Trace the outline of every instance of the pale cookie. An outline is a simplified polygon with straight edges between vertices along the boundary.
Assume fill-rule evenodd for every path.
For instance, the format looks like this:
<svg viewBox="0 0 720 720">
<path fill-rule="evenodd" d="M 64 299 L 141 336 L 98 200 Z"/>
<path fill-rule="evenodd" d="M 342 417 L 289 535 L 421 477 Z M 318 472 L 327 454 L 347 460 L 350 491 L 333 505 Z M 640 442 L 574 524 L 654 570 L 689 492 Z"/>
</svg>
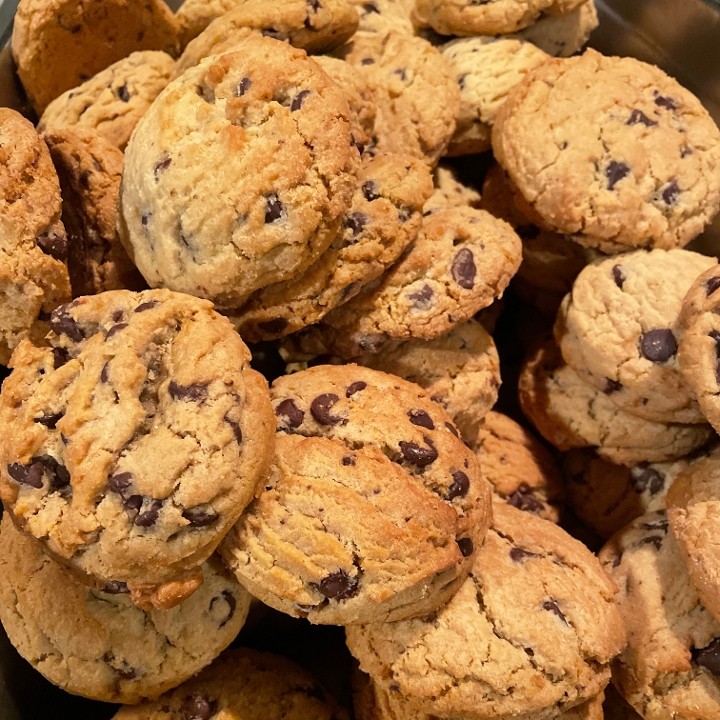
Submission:
<svg viewBox="0 0 720 720">
<path fill-rule="evenodd" d="M 325 365 L 277 379 L 270 390 L 277 419 L 276 452 L 262 491 L 219 547 L 226 562 L 246 588 L 265 603 L 285 613 L 324 625 L 392 621 L 431 612 L 449 599 L 467 575 L 491 520 L 489 491 L 474 455 L 464 444 L 446 412 L 415 385 L 397 377 L 355 365 L 333 366 Z"/>
<path fill-rule="evenodd" d="M 665 512 L 645 514 L 612 538 L 599 554 L 603 566 L 619 587 L 618 603 L 627 632 L 628 645 L 613 665 L 613 681 L 625 698 L 645 720 L 707 719 L 720 717 L 720 624 L 702 604 L 692 585 L 677 545 L 669 530 Z"/>
<path fill-rule="evenodd" d="M 616 589 L 588 549 L 554 524 L 524 513 L 503 503 L 494 504 L 495 521 L 477 555 L 469 577 L 449 603 L 428 617 L 399 622 L 346 628 L 347 645 L 362 667 L 391 697 L 404 700 L 419 713 L 472 720 L 503 720 L 520 717 L 541 720 L 553 717 L 599 694 L 609 680 L 611 659 L 622 649 L 625 639 L 621 618 L 614 601 Z"/>
<path fill-rule="evenodd" d="M 350 300 L 366 285 L 381 275 L 416 237 L 422 225 L 422 208 L 431 191 L 432 183 L 429 170 L 423 162 L 411 156 L 387 154 L 368 158 L 359 171 L 353 200 L 341 223 L 341 228 L 330 247 L 307 269 L 295 278 L 266 287 L 252 295 L 249 302 L 234 312 L 226 311 L 244 339 L 253 342 L 281 337 L 318 322 L 334 308 Z"/>
<path fill-rule="evenodd" d="M 392 30 L 408 35 L 415 35 L 415 30 L 412 18 L 412 11 L 415 4 L 414 0 L 350 0 L 359 13 L 358 33 L 384 34 Z"/>
<path fill-rule="evenodd" d="M 512 88 L 519 83 L 530 70 L 545 62 L 549 58 L 547 54 L 530 42 L 514 38 L 473 37 L 454 40 L 442 46 L 440 50 L 451 66 L 460 92 L 461 102 L 455 132 L 448 147 L 447 155 L 454 156 L 480 153 L 490 149 L 491 128 L 497 113 Z"/>
<path fill-rule="evenodd" d="M 252 36 L 243 41 L 233 52 L 211 57 L 176 80 L 163 91 L 140 122 L 127 148 L 121 194 L 120 237 L 148 283 L 212 299 L 220 308 L 237 308 L 254 290 L 295 276 L 319 257 L 332 241 L 354 192 L 360 155 L 351 141 L 348 105 L 338 86 L 303 52 L 276 40 Z"/>
<path fill-rule="evenodd" d="M 29 337 L 40 343 L 48 330 L 47 321 L 52 310 L 70 299 L 70 285 L 66 263 L 67 249 L 66 231 L 61 221 L 61 200 L 59 182 L 46 145 L 29 122 L 13 110 L 0 108 L 0 364 L 6 365 L 13 350 L 23 338 Z"/>
<path fill-rule="evenodd" d="M 97 294 L 106 290 L 125 289 L 140 290 L 146 288 L 146 283 L 128 256 L 117 235 L 118 202 L 123 165 L 123 154 L 115 146 L 94 131 L 75 128 L 48 132 L 44 136 L 59 178 L 63 201 L 62 219 L 68 235 L 68 268 L 74 296 Z"/>
<path fill-rule="evenodd" d="M 282 656 L 245 648 L 230 649 L 199 675 L 154 701 L 133 707 L 121 708 L 112 720 L 267 720 L 347 720 L 347 715 L 330 695 L 319 685 L 308 671 Z"/>
<path fill-rule="evenodd" d="M 475 188 L 465 184 L 461 181 L 457 174 L 450 166 L 438 165 L 433 169 L 433 177 L 434 189 L 433 193 L 424 206 L 423 214 L 428 215 L 441 209 L 463 206 L 468 206 L 474 208 L 479 208 L 481 203 L 481 195 Z"/>
<path fill-rule="evenodd" d="M 172 54 L 176 53 L 178 26 L 172 12 L 163 0 L 146 0 L 142 3 L 126 0 L 20 0 L 15 14 L 11 47 L 21 81 L 37 113 L 41 115 L 49 103 L 66 91 L 75 88 L 109 66 L 136 51 L 145 50 L 161 50 Z"/>
<path fill-rule="evenodd" d="M 532 71 L 513 89 L 496 117 L 492 138 L 494 154 L 530 205 L 548 223 L 560 232 L 576 235 L 578 242 L 610 252 L 636 247 L 680 248 L 699 235 L 720 208 L 720 131 L 697 98 L 657 68 L 631 58 L 605 57 L 590 49 L 581 56 L 550 60 Z"/>
<path fill-rule="evenodd" d="M 327 315 L 323 322 L 328 332 L 330 346 L 334 353 L 346 358 L 375 351 L 388 339 L 422 338 L 431 339 L 438 337 L 500 298 L 520 263 L 521 242 L 509 225 L 486 212 L 464 206 L 437 211 L 425 217 L 419 236 L 397 263 L 374 284 L 367 287 L 352 300 Z"/>
<path fill-rule="evenodd" d="M 376 89 L 378 100 L 376 127 L 375 149 L 380 152 L 410 153 L 434 166 L 444 153 L 453 134 L 460 105 L 460 94 L 448 62 L 431 44 L 421 38 L 390 31 L 385 34 L 368 34 L 356 36 L 342 53 L 342 57 L 364 73 Z"/>
<path fill-rule="evenodd" d="M 163 52 L 153 51 L 138 51 L 113 64 L 79 86 L 64 93 L 50 103 L 40 119 L 38 130 L 45 133 L 70 129 L 93 130 L 118 148 L 124 150 L 137 123 L 163 88 L 168 84 L 175 62 L 171 56 Z"/>
<path fill-rule="evenodd" d="M 485 479 L 491 484 L 494 494 L 516 508 L 532 513 L 552 522 L 559 522 L 564 491 L 561 474 L 551 453 L 527 430 L 507 416 L 497 412 L 488 412 L 475 435 L 468 438 L 479 460 Z"/>
<path fill-rule="evenodd" d="M 241 3 L 236 0 L 191 0 L 184 3 L 179 13 L 185 21 L 191 14 L 207 16 L 201 32 L 187 45 L 176 66 L 174 77 L 178 76 L 208 56 L 233 50 L 236 44 L 248 36 L 260 34 L 278 40 L 286 41 L 291 45 L 305 50 L 309 53 L 324 53 L 342 45 L 355 33 L 358 21 L 357 12 L 347 0 L 292 0 L 245 0 Z M 219 4 L 228 6 L 228 12 L 217 13 Z M 191 39 L 186 29 L 185 34 L 186 42 Z"/>
<path fill-rule="evenodd" d="M 572 448 L 593 447 L 600 456 L 614 463 L 631 466 L 643 462 L 665 462 L 685 456 L 705 443 L 712 434 L 708 426 L 658 423 L 642 419 L 623 410 L 613 403 L 606 394 L 585 383 L 572 368 L 563 362 L 558 349 L 551 342 L 537 349 L 523 365 L 519 383 L 519 398 L 523 412 L 546 440 L 563 452 Z"/>
<path fill-rule="evenodd" d="M 173 609 L 145 611 L 135 607 L 119 587 L 110 587 L 104 592 L 84 586 L 68 570 L 57 564 L 43 552 L 39 544 L 16 529 L 6 513 L 0 526 L 0 619 L 9 638 L 22 657 L 51 682 L 72 693 L 107 702 L 137 703 L 143 699 L 155 697 L 186 680 L 207 665 L 230 644 L 244 624 L 251 597 L 229 576 L 217 558 L 204 565 L 205 583 L 195 594 Z"/>
<path fill-rule="evenodd" d="M 49 347 L 37 347 L 25 340 L 12 357 L 13 374 L 5 380 L 0 398 L 0 422 L 7 429 L 0 452 L 0 496 L 15 522 L 60 560 L 100 586 L 110 584 L 129 588 L 138 604 L 159 606 L 176 601 L 202 581 L 198 567 L 206 560 L 252 498 L 271 457 L 273 437 L 272 414 L 266 380 L 249 367 L 250 353 L 229 322 L 214 312 L 209 302 L 163 290 L 138 293 L 114 291 L 81 298 L 52 312 Z"/>
<path fill-rule="evenodd" d="M 678 320 L 683 298 L 697 276 L 709 267 L 717 265 L 717 260 L 682 249 L 667 250 L 655 249 L 651 251 L 637 251 L 594 262 L 581 271 L 561 306 L 555 325 L 555 334 L 564 359 L 580 376 L 624 410 L 645 419 L 657 422 L 704 423 L 705 419 L 692 391 L 681 375 L 677 354 L 681 331 Z"/>
</svg>

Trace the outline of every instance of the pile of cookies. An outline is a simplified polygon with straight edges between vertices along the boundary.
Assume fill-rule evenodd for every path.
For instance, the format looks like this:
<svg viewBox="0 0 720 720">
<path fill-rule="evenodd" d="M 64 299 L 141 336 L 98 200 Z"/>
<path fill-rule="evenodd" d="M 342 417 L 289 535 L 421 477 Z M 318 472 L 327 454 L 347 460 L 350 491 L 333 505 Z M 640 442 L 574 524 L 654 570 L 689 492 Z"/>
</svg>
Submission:
<svg viewBox="0 0 720 720">
<path fill-rule="evenodd" d="M 0 109 L 0 249 L 5 260 L 0 292 L 0 361 L 10 369 L 0 393 L 0 498 L 0 620 L 17 651 L 54 684 L 86 698 L 122 704 L 119 719 L 348 718 L 350 706 L 285 657 L 244 646 L 247 624 L 273 622 L 260 608 L 315 625 L 339 626 L 354 664 L 352 703 L 357 720 L 597 720 L 603 718 L 709 718 L 720 716 L 720 610 L 714 537 L 720 503 L 720 267 L 716 259 L 686 249 L 720 210 L 720 131 L 696 98 L 662 71 L 638 61 L 581 50 L 598 21 L 593 0 L 369 0 L 187 0 L 176 15 L 160 0 L 20 0 L 11 44 L 17 70 L 38 124 L 9 109 Z"/>
</svg>

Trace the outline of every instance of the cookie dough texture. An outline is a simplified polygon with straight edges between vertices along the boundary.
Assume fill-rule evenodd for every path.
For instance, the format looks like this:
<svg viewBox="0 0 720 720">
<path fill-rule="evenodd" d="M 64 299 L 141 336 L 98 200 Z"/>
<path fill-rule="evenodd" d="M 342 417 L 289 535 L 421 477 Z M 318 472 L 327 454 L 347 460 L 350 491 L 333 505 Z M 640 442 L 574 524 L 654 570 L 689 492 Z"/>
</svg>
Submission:
<svg viewBox="0 0 720 720">
<path fill-rule="evenodd" d="M 0 421 L 7 428 L 0 457 L 0 493 L 7 512 L 24 531 L 38 539 L 57 558 L 101 587 L 126 585 L 139 605 L 171 605 L 198 586 L 200 566 L 210 555 L 253 496 L 271 457 L 273 436 L 272 414 L 266 381 L 249 367 L 250 353 L 228 321 L 213 312 L 209 302 L 166 291 L 114 291 L 79 299 L 53 312 L 48 347 L 38 347 L 26 340 L 14 355 L 12 375 L 5 381 L 0 402 Z"/>
<path fill-rule="evenodd" d="M 579 242 L 612 253 L 635 247 L 680 248 L 699 235 L 720 207 L 720 132 L 698 99 L 657 68 L 631 58 L 605 57 L 590 49 L 578 57 L 551 60 L 530 72 L 512 92 L 496 117 L 492 140 L 495 155 L 525 198 L 544 220 L 560 232 L 576 235 Z"/>
<path fill-rule="evenodd" d="M 7 365 L 12 351 L 23 338 L 31 337 L 40 343 L 48 329 L 46 318 L 54 308 L 70 299 L 70 285 L 66 263 L 67 243 L 65 229 L 61 221 L 61 200 L 59 182 L 46 146 L 30 123 L 13 110 L 2 108 L 0 112 L 0 259 L 0 364 Z"/>
<path fill-rule="evenodd" d="M 70 129 L 94 130 L 120 150 L 124 150 L 135 126 L 162 89 L 168 84 L 175 62 L 171 56 L 161 51 L 138 51 L 113 64 L 77 87 L 65 92 L 50 103 L 41 117 L 38 128 L 42 133 Z"/>
<path fill-rule="evenodd" d="M 163 285 L 171 289 L 213 299 L 220 309 L 235 309 L 254 290 L 292 277 L 307 267 L 329 246 L 351 201 L 360 155 L 351 143 L 348 105 L 340 90 L 304 52 L 269 38 L 249 37 L 231 53 L 210 57 L 166 87 L 140 122 L 127 149 L 121 193 L 120 236 L 136 264 L 151 286 Z"/>
<path fill-rule="evenodd" d="M 145 281 L 128 256 L 117 235 L 118 202 L 123 165 L 123 156 L 120 150 L 95 131 L 76 128 L 45 132 L 44 138 L 59 177 L 63 201 L 62 219 L 68 235 L 68 268 L 73 296 L 92 295 L 108 290 L 124 289 L 139 290 L 146 288 Z"/>
<path fill-rule="evenodd" d="M 162 50 L 174 56 L 177 48 L 177 21 L 164 0 L 149 0 L 142 2 L 127 0 L 21 0 L 15 14 L 11 47 L 21 81 L 37 113 L 41 115 L 49 103 L 66 91 L 78 86 L 109 66 L 136 51 L 147 50 Z"/>
<path fill-rule="evenodd" d="M 555 525 L 500 503 L 494 505 L 494 523 L 468 577 L 451 601 L 431 616 L 389 624 L 377 624 L 346 628 L 348 648 L 359 661 L 361 669 L 393 697 L 405 699 L 419 713 L 472 720 L 524 717 L 551 718 L 597 695 L 609 681 L 609 661 L 622 649 L 625 639 L 621 618 L 614 600 L 616 590 L 594 557 L 584 546 Z"/>
<path fill-rule="evenodd" d="M 305 669 L 282 656 L 245 648 L 236 648 L 228 651 L 196 677 L 153 702 L 120 709 L 112 720 L 182 720 L 219 717 L 244 720 L 347 720 L 347 714 Z"/>
<path fill-rule="evenodd" d="M 720 714 L 720 684 L 717 673 L 720 642 L 720 624 L 702 604 L 693 587 L 663 511 L 644 515 L 610 540 L 599 555 L 602 565 L 619 587 L 618 604 L 628 634 L 628 646 L 614 662 L 613 681 L 627 701 L 647 720 L 667 720 L 671 718 L 713 718 Z"/>
<path fill-rule="evenodd" d="M 604 393 L 613 402 L 626 411 L 651 421 L 697 423 L 705 421 L 691 389 L 683 379 L 678 363 L 677 350 L 681 332 L 678 320 L 683 299 L 695 279 L 704 271 L 717 265 L 716 259 L 681 249 L 667 250 L 656 249 L 651 251 L 636 251 L 593 263 L 582 270 L 562 304 L 555 327 L 555 333 L 564 358 L 582 378 Z"/>
<path fill-rule="evenodd" d="M 171 610 L 144 611 L 134 606 L 126 594 L 102 592 L 83 585 L 67 570 L 53 561 L 36 542 L 17 530 L 6 512 L 0 528 L 0 619 L 10 640 L 22 656 L 51 682 L 72 693 L 107 702 L 137 703 L 145 698 L 154 697 L 179 684 L 206 666 L 232 641 L 244 624 L 250 602 L 250 596 L 229 577 L 215 559 L 205 566 L 205 583 L 193 596 Z"/>
<path fill-rule="evenodd" d="M 270 391 L 277 419 L 276 450 L 262 489 L 219 548 L 227 564 L 247 590 L 273 608 L 314 623 L 344 625 L 398 620 L 432 612 L 448 600 L 465 578 L 490 524 L 489 491 L 474 455 L 463 444 L 448 415 L 417 386 L 390 375 L 355 365 L 319 366 L 276 380 Z"/>
</svg>

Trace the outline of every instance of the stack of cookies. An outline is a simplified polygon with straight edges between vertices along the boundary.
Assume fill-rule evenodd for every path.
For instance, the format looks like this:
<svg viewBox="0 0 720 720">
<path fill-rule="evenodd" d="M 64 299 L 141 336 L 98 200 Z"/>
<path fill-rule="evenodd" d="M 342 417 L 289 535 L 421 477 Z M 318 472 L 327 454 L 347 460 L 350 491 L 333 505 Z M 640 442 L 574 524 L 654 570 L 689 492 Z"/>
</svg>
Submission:
<svg viewBox="0 0 720 720">
<path fill-rule="evenodd" d="M 187 0 L 175 15 L 161 2 L 20 0 L 11 49 L 38 126 L 11 110 L 0 110 L 0 235 L 7 276 L 0 286 L 0 361 L 9 368 L 0 396 L 5 441 L 0 449 L 0 620 L 17 651 L 56 686 L 90 699 L 121 704 L 116 719 L 480 720 L 720 717 L 720 609 L 713 533 L 720 495 L 718 261 L 687 249 L 720 208 L 720 131 L 695 97 L 660 70 L 633 59 L 578 52 L 598 22 L 593 0 L 370 0 Z M 316 624 L 337 628 L 322 675 L 341 658 L 341 692 L 326 691 L 286 647 L 252 641 L 285 622 L 322 636 Z"/>
</svg>

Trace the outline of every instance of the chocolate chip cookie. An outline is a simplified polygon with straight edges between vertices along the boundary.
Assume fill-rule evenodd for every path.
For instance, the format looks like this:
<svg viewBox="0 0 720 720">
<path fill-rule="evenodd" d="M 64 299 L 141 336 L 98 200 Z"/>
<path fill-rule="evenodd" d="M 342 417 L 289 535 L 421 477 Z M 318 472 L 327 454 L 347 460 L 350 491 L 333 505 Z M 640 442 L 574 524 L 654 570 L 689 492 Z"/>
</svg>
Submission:
<svg viewBox="0 0 720 720">
<path fill-rule="evenodd" d="M 412 19 L 412 12 L 415 4 L 414 0 L 350 0 L 359 13 L 358 33 L 384 34 L 392 30 L 408 35 L 415 35 L 415 29 Z"/>
<path fill-rule="evenodd" d="M 196 588 L 202 580 L 199 569 L 251 499 L 271 457 L 273 437 L 272 414 L 266 381 L 249 367 L 250 353 L 228 321 L 214 312 L 209 302 L 158 289 L 144 292 L 114 291 L 81 298 L 52 312 L 49 347 L 38 347 L 25 340 L 14 355 L 11 376 L 5 380 L 0 398 L 0 419 L 7 430 L 0 457 L 0 494 L 7 511 L 24 531 L 37 538 L 52 555 L 100 586 L 127 586 L 138 605 L 169 606 Z"/>
<path fill-rule="evenodd" d="M 433 179 L 434 189 L 433 193 L 424 206 L 423 214 L 428 215 L 440 209 L 462 206 L 468 206 L 474 208 L 480 207 L 481 197 L 477 189 L 462 182 L 455 171 L 451 167 L 440 164 L 433 169 Z"/>
</svg>

